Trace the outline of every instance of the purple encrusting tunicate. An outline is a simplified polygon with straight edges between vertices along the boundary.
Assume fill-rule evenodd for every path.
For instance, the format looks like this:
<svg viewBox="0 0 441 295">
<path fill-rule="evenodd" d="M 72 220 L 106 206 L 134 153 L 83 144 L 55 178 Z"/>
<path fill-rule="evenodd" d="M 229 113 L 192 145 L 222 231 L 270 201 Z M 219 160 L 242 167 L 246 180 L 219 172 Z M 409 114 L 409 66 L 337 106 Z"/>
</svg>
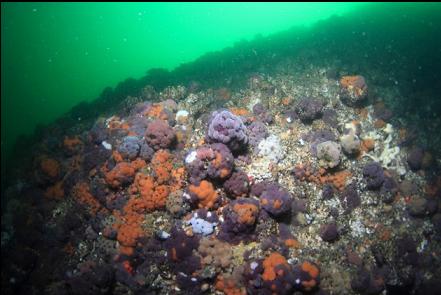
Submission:
<svg viewBox="0 0 441 295">
<path fill-rule="evenodd" d="M 265 123 L 269 124 L 273 122 L 273 117 L 267 110 L 262 103 L 258 103 L 253 106 L 253 114 L 261 121 Z"/>
<path fill-rule="evenodd" d="M 290 230 L 290 229 L 288 225 L 283 223 L 279 223 L 279 238 L 283 240 L 294 239 L 294 237 Z"/>
<path fill-rule="evenodd" d="M 265 113 L 260 116 L 260 120 L 265 123 L 270 124 L 273 122 L 273 116 L 269 113 Z"/>
<path fill-rule="evenodd" d="M 92 142 L 96 144 L 100 144 L 108 138 L 109 134 L 108 135 L 108 130 L 106 126 L 104 121 L 98 120 L 96 121 L 89 133 Z"/>
<path fill-rule="evenodd" d="M 407 160 L 408 163 L 410 168 L 414 171 L 421 169 L 424 156 L 424 150 L 420 147 L 416 147 L 412 149 L 411 149 L 408 155 Z"/>
<path fill-rule="evenodd" d="M 340 195 L 340 201 L 346 213 L 349 213 L 356 208 L 361 205 L 361 200 L 357 190 L 357 184 L 354 182 L 346 186 L 346 187 Z"/>
<path fill-rule="evenodd" d="M 373 190 L 379 189 L 382 185 L 385 179 L 384 172 L 382 167 L 379 163 L 375 162 L 371 162 L 366 165 L 363 169 L 363 175 L 366 181 L 367 187 L 368 189 Z"/>
<path fill-rule="evenodd" d="M 260 197 L 261 195 L 265 190 L 268 186 L 275 185 L 275 184 L 269 181 L 261 181 L 263 182 L 258 182 L 253 184 L 251 187 L 250 195 L 251 194 L 253 196 Z"/>
<path fill-rule="evenodd" d="M 91 169 L 92 169 L 98 166 L 102 163 L 106 161 L 111 155 L 112 154 L 111 150 L 106 149 L 103 145 L 99 144 L 101 145 L 90 145 L 86 146 L 84 151 L 83 166 L 84 172 L 89 173 Z"/>
<path fill-rule="evenodd" d="M 144 160 L 149 161 L 151 160 L 155 152 L 146 142 L 142 142 L 141 145 L 139 155 L 140 158 Z"/>
<path fill-rule="evenodd" d="M 149 120 L 146 118 L 137 116 L 130 120 L 130 124 L 129 131 L 136 134 L 136 135 L 140 137 L 144 136 L 144 135 L 149 123 Z"/>
<path fill-rule="evenodd" d="M 375 118 L 388 122 L 393 116 L 393 114 L 391 110 L 383 106 L 382 107 L 378 107 L 374 106 L 374 114 Z"/>
<path fill-rule="evenodd" d="M 392 177 L 385 177 L 382 187 L 382 191 L 392 192 L 396 192 L 398 190 L 397 183 Z"/>
<path fill-rule="evenodd" d="M 392 177 L 388 177 L 386 176 L 382 185 L 381 188 L 380 192 L 383 200 L 386 203 L 390 203 L 394 201 L 394 199 L 395 195 L 398 190 L 397 184 L 395 180 Z"/>
<path fill-rule="evenodd" d="M 258 103 L 253 106 L 253 111 L 254 115 L 257 115 L 258 116 L 266 112 L 266 110 L 262 103 Z"/>
<path fill-rule="evenodd" d="M 260 197 L 260 202 L 263 209 L 272 215 L 277 217 L 282 215 L 290 211 L 292 202 L 292 198 L 290 194 L 276 183 L 267 182 L 260 187 L 253 186 L 255 188 L 251 191 Z"/>
<path fill-rule="evenodd" d="M 186 168 L 188 172 L 190 183 L 197 184 L 202 180 L 208 178 L 216 180 L 224 180 L 231 174 L 234 164 L 234 158 L 228 147 L 220 143 L 214 143 L 214 144 L 202 146 L 195 150 L 188 153 L 185 159 Z"/>
<path fill-rule="evenodd" d="M 207 133 L 207 137 L 208 141 L 213 142 L 223 143 L 229 147 L 231 151 L 237 151 L 244 148 L 248 142 L 248 137 L 246 133 L 246 128 L 244 124 L 241 119 L 233 114 L 227 110 L 223 110 L 219 111 L 215 111 L 212 115 L 212 118 L 209 124 Z"/>
<path fill-rule="evenodd" d="M 168 148 L 174 144 L 176 137 L 174 130 L 170 127 L 167 121 L 159 120 L 161 119 L 156 119 L 149 124 L 146 130 L 145 137 L 146 142 L 155 150 L 164 149 Z"/>
<path fill-rule="evenodd" d="M 167 255 L 169 262 L 173 264 L 172 270 L 177 274 L 181 273 L 187 276 L 191 276 L 197 269 L 200 269 L 201 265 L 200 257 L 192 253 L 199 247 L 199 239 L 200 241 L 199 235 L 187 236 L 185 232 L 176 228 L 172 228 L 169 238 L 163 244 L 167 250 Z"/>
<path fill-rule="evenodd" d="M 132 108 L 129 114 L 131 116 L 138 116 L 145 112 L 151 107 L 152 103 L 150 102 L 142 102 L 135 104 Z M 142 118 L 141 116 L 140 118 Z"/>
<path fill-rule="evenodd" d="M 315 119 L 319 118 L 322 114 L 323 103 L 320 101 L 315 99 L 307 98 L 306 98 L 301 100 L 296 104 L 295 109 L 295 110 L 299 117 L 302 122 L 310 123 L 311 122 Z"/>
<path fill-rule="evenodd" d="M 235 172 L 223 185 L 226 192 L 228 196 L 230 196 L 234 198 L 240 197 L 244 197 L 248 195 L 250 186 L 248 176 L 245 172 L 239 171 L 241 172 Z"/>
<path fill-rule="evenodd" d="M 171 231 L 171 237 L 165 241 L 164 245 L 168 252 L 168 256 L 171 261 L 176 262 L 181 261 L 187 258 L 192 255 L 194 249 L 197 249 L 199 245 L 199 237 L 195 236 L 190 237 L 185 234 L 185 232 L 174 227 Z"/>
<path fill-rule="evenodd" d="M 251 238 L 259 215 L 260 208 L 257 200 L 249 198 L 239 198 L 226 205 L 222 212 L 223 218 L 224 220 L 221 225 L 221 229 L 219 233 L 218 238 L 235 244 L 238 243 L 242 240 Z"/>
<path fill-rule="evenodd" d="M 265 139 L 268 135 L 268 132 L 266 127 L 265 124 L 259 121 L 256 121 L 252 123 L 247 127 L 248 140 L 249 138 L 249 143 L 253 148 L 257 147 L 261 140 Z"/>
<path fill-rule="evenodd" d="M 326 109 L 323 111 L 323 115 L 322 118 L 326 125 L 336 128 L 338 125 L 338 118 L 337 113 L 335 110 L 331 109 Z"/>
<path fill-rule="evenodd" d="M 118 151 L 124 159 L 133 160 L 138 156 L 140 149 L 141 140 L 138 137 L 134 136 L 128 136 L 124 137 L 121 143 L 118 147 Z"/>
<path fill-rule="evenodd" d="M 329 200 L 333 198 L 334 194 L 334 190 L 333 185 L 329 184 L 325 184 L 323 187 L 322 194 L 322 198 L 325 200 Z"/>
<path fill-rule="evenodd" d="M 315 132 L 310 132 L 306 135 L 304 139 L 310 143 L 311 152 L 313 156 L 317 156 L 317 145 L 324 142 L 329 141 L 336 141 L 336 138 L 333 132 L 329 130 L 323 129 L 322 129 Z"/>
<path fill-rule="evenodd" d="M 327 242 L 331 242 L 335 241 L 338 237 L 338 228 L 335 222 L 331 222 L 329 223 L 323 224 L 320 228 L 319 232 L 322 239 Z"/>
</svg>

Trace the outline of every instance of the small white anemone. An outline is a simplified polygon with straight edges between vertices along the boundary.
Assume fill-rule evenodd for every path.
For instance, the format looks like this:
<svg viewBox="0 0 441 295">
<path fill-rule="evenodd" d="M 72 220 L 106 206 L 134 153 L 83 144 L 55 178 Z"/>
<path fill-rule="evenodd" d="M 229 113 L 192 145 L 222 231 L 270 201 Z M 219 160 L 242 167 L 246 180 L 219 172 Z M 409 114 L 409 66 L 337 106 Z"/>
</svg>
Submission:
<svg viewBox="0 0 441 295">
<path fill-rule="evenodd" d="M 159 234 L 159 236 L 160 238 L 166 240 L 164 239 L 168 239 L 171 235 L 165 231 L 161 231 Z"/>
<path fill-rule="evenodd" d="M 253 271 L 254 270 L 258 267 L 258 263 L 254 261 L 252 263 L 251 261 L 250 267 Z"/>
<path fill-rule="evenodd" d="M 107 141 L 103 141 L 102 144 L 103 145 L 105 149 L 110 150 L 112 149 L 112 145 L 111 144 L 106 142 Z"/>
<path fill-rule="evenodd" d="M 190 164 L 191 163 L 195 160 L 197 156 L 197 152 L 195 151 L 193 151 L 187 155 L 185 159 L 186 164 Z"/>
<path fill-rule="evenodd" d="M 189 115 L 189 112 L 185 110 L 179 110 L 176 114 L 175 118 L 177 122 L 186 122 L 187 119 Z"/>
</svg>

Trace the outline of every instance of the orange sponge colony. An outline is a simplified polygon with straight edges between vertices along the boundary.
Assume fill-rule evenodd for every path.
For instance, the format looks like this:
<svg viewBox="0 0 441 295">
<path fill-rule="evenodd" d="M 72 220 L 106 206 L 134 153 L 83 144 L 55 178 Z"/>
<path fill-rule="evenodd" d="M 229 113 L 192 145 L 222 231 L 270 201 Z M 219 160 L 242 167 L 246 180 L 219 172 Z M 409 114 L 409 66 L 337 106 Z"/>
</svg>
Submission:
<svg viewBox="0 0 441 295">
<path fill-rule="evenodd" d="M 343 190 L 346 186 L 347 181 L 351 178 L 352 174 L 346 170 L 338 171 L 333 173 L 329 173 L 326 169 L 321 168 L 317 171 L 313 171 L 313 170 L 310 164 L 297 164 L 294 170 L 295 177 L 301 181 L 305 181 L 312 182 L 316 183 L 318 185 L 322 185 L 328 183 L 332 184 L 334 187 L 340 191 L 344 191 Z"/>
<path fill-rule="evenodd" d="M 286 259 L 280 254 L 276 252 L 272 252 L 263 262 L 264 272 L 263 271 L 262 277 L 264 281 L 271 281 L 275 280 L 277 276 L 279 276 L 284 275 L 283 269 L 278 271 L 277 272 L 276 267 L 281 266 L 288 266 L 288 263 Z"/>
<path fill-rule="evenodd" d="M 218 275 L 216 283 L 215 286 L 216 290 L 222 291 L 225 295 L 243 295 L 247 294 L 245 288 L 241 286 L 238 283 L 233 277 L 223 277 L 222 275 Z"/>
<path fill-rule="evenodd" d="M 341 91 L 340 92 L 340 97 L 347 105 L 354 106 L 358 104 L 367 97 L 367 86 L 364 77 L 359 75 L 354 76 L 343 76 L 340 80 Z"/>
<path fill-rule="evenodd" d="M 189 192 L 197 199 L 197 203 L 199 208 L 204 208 L 208 209 L 213 208 L 219 197 L 217 192 L 216 192 L 212 183 L 205 180 L 202 180 L 199 185 L 190 185 L 189 188 Z"/>
<path fill-rule="evenodd" d="M 294 269 L 294 276 L 297 287 L 304 291 L 308 292 L 313 290 L 318 286 L 320 278 L 319 277 L 320 271 L 317 265 L 308 261 L 306 261 L 301 264 L 296 266 Z"/>
<path fill-rule="evenodd" d="M 77 202 L 88 207 L 89 212 L 93 215 L 96 215 L 99 210 L 104 209 L 94 196 L 90 193 L 89 186 L 86 182 L 82 182 L 77 184 L 76 184 L 73 189 L 72 193 Z"/>
<path fill-rule="evenodd" d="M 259 209 L 257 205 L 250 203 L 235 203 L 233 207 L 233 209 L 237 214 L 239 216 L 238 221 L 243 224 L 246 224 L 251 225 L 255 224 L 257 215 L 258 215 Z"/>
<path fill-rule="evenodd" d="M 60 166 L 59 162 L 53 159 L 49 158 L 46 158 L 42 160 L 40 164 L 40 167 L 43 173 L 47 176 L 52 179 L 54 179 L 58 177 L 60 173 Z"/>
<path fill-rule="evenodd" d="M 158 150 L 154 155 L 151 162 L 156 179 L 159 185 L 167 182 L 170 180 L 173 167 L 172 160 L 172 156 L 168 151 L 164 150 Z"/>
<path fill-rule="evenodd" d="M 58 181 L 58 182 L 51 186 L 46 189 L 45 193 L 45 197 L 46 197 L 50 199 L 61 200 L 64 196 L 64 194 L 63 181 Z"/>
<path fill-rule="evenodd" d="M 349 90 L 354 92 L 357 95 L 362 95 L 365 88 L 365 82 L 363 77 L 361 76 L 356 75 L 354 76 L 343 76 L 340 80 L 340 84 L 342 88 L 345 88 Z"/>
<path fill-rule="evenodd" d="M 291 267 L 288 263 L 286 259 L 280 253 L 274 252 L 267 257 L 263 262 L 263 266 L 264 270 L 262 276 L 263 284 L 268 291 L 268 294 L 291 294 L 291 292 L 293 285 L 291 273 Z"/>
<path fill-rule="evenodd" d="M 125 184 L 129 183 L 135 174 L 135 170 L 129 163 L 125 162 L 121 162 L 116 165 L 110 172 L 106 173 L 105 177 L 106 181 L 111 187 L 116 188 L 120 187 L 124 184 Z"/>
<path fill-rule="evenodd" d="M 68 138 L 70 137 L 65 137 L 63 141 L 63 146 L 65 150 L 68 154 L 72 154 L 77 153 L 82 150 L 83 143 L 79 138 L 78 136 L 74 136 L 76 137 Z"/>
<path fill-rule="evenodd" d="M 131 206 L 135 211 L 139 213 L 150 212 L 155 210 L 164 208 L 165 206 L 169 191 L 168 187 L 164 185 L 155 185 L 154 179 L 151 176 L 142 174 L 143 173 L 137 173 L 134 182 L 130 188 L 130 192 L 133 194 L 139 194 L 139 198 L 132 197 L 129 201 L 126 206 Z"/>
<path fill-rule="evenodd" d="M 328 176 L 327 182 L 331 183 L 335 186 L 334 187 L 341 191 L 346 187 L 346 184 L 347 180 L 353 175 L 348 171 L 344 170 L 335 173 Z"/>
<path fill-rule="evenodd" d="M 120 226 L 118 230 L 117 239 L 120 244 L 125 247 L 135 247 L 136 245 L 137 240 L 143 236 L 143 232 L 141 227 L 136 223 L 125 223 Z M 127 252 L 124 254 L 128 254 Z"/>
</svg>

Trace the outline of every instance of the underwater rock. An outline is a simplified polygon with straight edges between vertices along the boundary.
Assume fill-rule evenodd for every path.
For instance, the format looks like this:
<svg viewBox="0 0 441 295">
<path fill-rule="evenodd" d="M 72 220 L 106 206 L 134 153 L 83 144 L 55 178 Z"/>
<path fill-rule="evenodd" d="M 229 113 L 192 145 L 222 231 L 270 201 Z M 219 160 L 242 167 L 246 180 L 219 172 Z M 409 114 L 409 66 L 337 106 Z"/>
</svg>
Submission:
<svg viewBox="0 0 441 295">
<path fill-rule="evenodd" d="M 424 217 L 435 211 L 436 211 L 436 205 L 435 208 L 431 208 L 430 204 L 431 202 L 425 198 L 423 197 L 415 196 L 417 197 L 413 197 L 408 205 L 409 214 L 414 217 Z"/>
<path fill-rule="evenodd" d="M 140 145 L 141 141 L 138 137 L 134 136 L 128 136 L 122 139 L 122 141 L 118 148 L 118 152 L 120 153 L 122 157 L 129 160 L 133 160 L 138 156 L 140 149 Z"/>
<path fill-rule="evenodd" d="M 329 200 L 333 198 L 334 194 L 334 189 L 333 185 L 327 184 L 323 186 L 322 194 L 322 198 L 325 200 Z"/>
<path fill-rule="evenodd" d="M 219 195 L 214 188 L 213 184 L 203 179 L 198 185 L 190 185 L 188 188 L 189 195 L 184 195 L 194 204 L 198 206 L 196 207 L 210 209 L 216 206 L 219 199 Z"/>
<path fill-rule="evenodd" d="M 215 180 L 225 180 L 231 175 L 234 165 L 234 158 L 228 147 L 220 143 L 216 143 L 214 144 L 201 146 L 187 154 L 185 158 L 185 165 L 188 172 L 190 183 L 196 184 L 202 180 L 207 178 Z"/>
<path fill-rule="evenodd" d="M 334 222 L 330 222 L 332 223 L 324 224 L 320 227 L 320 236 L 323 240 L 327 242 L 331 242 L 335 241 L 338 237 L 338 231 L 337 226 Z"/>
<path fill-rule="evenodd" d="M 325 168 L 333 168 L 337 166 L 340 162 L 341 152 L 341 148 L 339 144 L 335 142 L 330 141 L 326 141 L 321 143 L 317 145 L 317 156 L 319 160 L 319 165 Z"/>
<path fill-rule="evenodd" d="M 247 133 L 249 140 L 249 145 L 255 148 L 257 147 L 262 140 L 266 138 L 269 134 L 266 127 L 263 123 L 259 121 L 254 121 L 256 122 L 252 122 L 248 127 L 247 125 Z"/>
<path fill-rule="evenodd" d="M 261 277 L 263 281 L 263 288 L 269 291 L 279 294 L 289 294 L 292 290 L 293 286 L 295 283 L 291 269 L 291 267 L 288 263 L 285 257 L 275 251 L 267 257 L 262 261 L 263 271 Z"/>
<path fill-rule="evenodd" d="M 365 181 L 366 179 L 367 188 L 371 190 L 375 190 L 380 188 L 385 180 L 385 178 L 382 166 L 378 163 L 376 162 L 373 162 L 366 164 L 364 168 L 363 169 L 363 174 Z"/>
<path fill-rule="evenodd" d="M 314 290 L 318 288 L 320 281 L 320 270 L 316 264 L 312 262 L 308 261 L 304 261 L 304 262 L 298 265 L 294 266 L 292 272 L 294 285 L 295 289 L 305 292 L 309 292 Z"/>
<path fill-rule="evenodd" d="M 275 183 L 268 183 L 265 187 L 259 196 L 260 198 L 260 203 L 263 209 L 272 215 L 276 217 L 280 216 L 290 211 L 291 207 L 292 199 L 291 195 L 284 189 Z"/>
<path fill-rule="evenodd" d="M 364 77 L 359 75 L 355 76 L 343 76 L 340 80 L 340 97 L 342 101 L 346 104 L 350 106 L 358 106 L 366 99 L 368 94 L 368 89 Z"/>
<path fill-rule="evenodd" d="M 407 164 L 408 162 L 410 168 L 414 171 L 416 171 L 422 168 L 423 164 L 424 155 L 424 151 L 423 149 L 419 147 L 414 147 L 416 148 L 411 149 L 407 157 Z"/>
<path fill-rule="evenodd" d="M 357 135 L 352 132 L 349 133 L 340 137 L 340 140 L 341 146 L 344 152 L 349 155 L 353 155 L 357 154 L 360 150 L 361 146 L 361 142 Z"/>
<path fill-rule="evenodd" d="M 322 118 L 325 123 L 326 124 L 334 128 L 337 128 L 338 124 L 338 116 L 336 111 L 332 109 L 325 109 L 323 112 Z"/>
<path fill-rule="evenodd" d="M 296 104 L 295 109 L 295 111 L 302 122 L 306 123 L 310 123 L 314 120 L 320 117 L 322 114 L 323 103 L 320 101 L 316 99 L 308 98 L 304 98 L 306 99 L 302 99 Z"/>
<path fill-rule="evenodd" d="M 175 142 L 176 138 L 174 130 L 171 128 L 167 122 L 159 119 L 156 119 L 149 124 L 146 130 L 145 137 L 146 142 L 155 150 L 170 148 Z"/>
<path fill-rule="evenodd" d="M 222 212 L 224 220 L 221 225 L 221 231 L 218 237 L 224 240 L 229 241 L 237 244 L 240 240 L 245 238 L 254 231 L 255 226 L 260 209 L 259 203 L 256 200 L 247 198 L 238 198 L 230 203 L 224 208 Z"/>
<path fill-rule="evenodd" d="M 325 129 L 320 129 L 320 130 L 313 132 L 312 131 L 307 134 L 304 139 L 308 141 L 310 144 L 311 153 L 313 156 L 317 156 L 317 148 L 318 144 L 328 141 L 336 141 L 336 137 L 332 131 Z"/>
<path fill-rule="evenodd" d="M 224 184 L 223 186 L 227 195 L 232 197 L 235 198 L 240 197 L 244 197 L 248 195 L 250 189 L 250 185 L 248 175 L 244 172 L 235 172 Z"/>
<path fill-rule="evenodd" d="M 272 135 L 267 138 L 260 141 L 257 147 L 258 153 L 258 155 L 267 159 L 275 163 L 279 162 L 281 160 L 285 157 L 285 153 L 280 143 L 280 139 L 276 136 Z"/>
<path fill-rule="evenodd" d="M 425 98 L 429 84 L 437 85 L 427 73 L 437 68 L 405 57 L 404 46 L 368 46 L 374 30 L 355 30 L 353 25 L 345 26 L 344 19 L 337 29 L 325 22 L 312 27 L 326 27 L 333 32 L 344 33 L 347 38 L 330 38 L 325 46 L 311 45 L 296 51 L 298 39 L 287 33 L 294 46 L 269 46 L 272 39 L 283 45 L 284 36 L 241 42 L 223 52 L 204 55 L 193 63 L 182 65 L 171 71 L 153 70 L 138 80 L 130 79 L 113 89 L 106 89 L 97 102 L 83 103 L 61 119 L 20 142 L 24 147 L 20 161 L 11 161 L 17 173 L 5 174 L 12 180 L 4 195 L 6 206 L 2 218 L 3 284 L 7 294 L 158 294 L 332 294 L 423 293 L 437 290 L 437 271 L 441 266 L 440 252 L 441 232 L 439 158 L 436 103 Z M 362 72 L 373 82 L 368 92 L 377 103 L 368 105 L 366 80 L 360 76 L 339 77 L 350 71 Z M 402 51 L 386 61 L 378 57 L 396 48 Z M 427 117 L 416 111 L 420 108 L 430 110 Z M 421 134 L 433 132 L 433 138 L 421 138 Z M 370 16 L 363 7 L 361 14 Z"/>
</svg>

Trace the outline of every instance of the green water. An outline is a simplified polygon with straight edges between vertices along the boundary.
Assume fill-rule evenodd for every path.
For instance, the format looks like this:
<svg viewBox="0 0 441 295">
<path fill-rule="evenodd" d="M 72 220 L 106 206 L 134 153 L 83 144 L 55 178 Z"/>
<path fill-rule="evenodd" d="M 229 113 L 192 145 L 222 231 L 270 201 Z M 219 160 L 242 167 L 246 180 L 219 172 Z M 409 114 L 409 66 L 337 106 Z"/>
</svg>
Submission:
<svg viewBox="0 0 441 295">
<path fill-rule="evenodd" d="M 127 78 L 135 78 L 131 83 L 122 85 L 121 96 L 132 93 L 123 88 L 137 89 L 147 84 L 154 84 L 159 90 L 168 84 L 185 84 L 195 80 L 213 87 L 221 87 L 226 80 L 236 81 L 262 69 L 271 70 L 271 66 L 286 56 L 302 55 L 312 65 L 323 65 L 338 61 L 345 66 L 338 70 L 351 73 L 363 73 L 375 68 L 390 74 L 389 82 L 404 88 L 406 102 L 402 104 L 412 110 L 419 107 L 439 111 L 440 101 L 433 103 L 432 95 L 440 92 L 441 20 L 441 7 L 439 3 L 377 4 L 355 3 L 105 3 L 2 3 L 1 8 L 1 134 L 2 178 L 5 164 L 19 135 L 31 135 L 37 126 L 47 124 L 62 116 L 78 103 L 91 102 L 99 97 L 105 87 L 114 87 Z M 90 105 L 90 119 L 101 111 L 102 104 Z M 148 69 L 159 68 L 174 70 L 171 74 L 161 71 L 145 76 Z M 124 98 L 114 93 L 113 97 L 120 100 Z M 421 103 L 422 99 L 433 104 Z M 218 53 L 205 55 L 213 51 Z M 377 77 L 368 77 L 374 81 Z"/>
<path fill-rule="evenodd" d="M 287 29 L 294 25 L 308 25 L 334 14 L 342 14 L 360 5 L 355 4 L 263 3 L 256 4 L 244 3 L 235 4 L 229 3 L 191 3 L 187 4 L 165 3 L 64 3 L 60 4 L 44 3 L 2 3 L 2 138 L 2 150 L 10 148 L 17 135 L 31 133 L 37 124 L 51 122 L 79 102 L 94 100 L 106 85 L 113 87 L 120 81 L 129 77 L 140 78 L 149 68 L 156 67 L 171 69 L 182 63 L 191 61 L 206 52 L 222 49 L 241 39 L 249 39 L 258 34 L 266 35 Z"/>
</svg>

